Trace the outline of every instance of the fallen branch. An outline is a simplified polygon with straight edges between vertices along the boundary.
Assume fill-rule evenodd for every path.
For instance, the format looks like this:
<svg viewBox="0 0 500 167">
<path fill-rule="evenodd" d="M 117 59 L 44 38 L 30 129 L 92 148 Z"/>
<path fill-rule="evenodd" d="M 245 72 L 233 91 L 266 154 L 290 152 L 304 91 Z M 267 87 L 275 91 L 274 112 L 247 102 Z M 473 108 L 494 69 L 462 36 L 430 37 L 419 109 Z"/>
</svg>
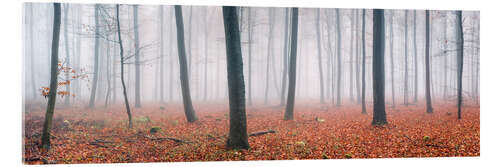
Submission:
<svg viewBox="0 0 500 167">
<path fill-rule="evenodd" d="M 143 136 L 146 138 L 152 140 L 161 141 L 165 140 L 169 140 L 173 141 L 177 143 L 185 143 L 190 144 L 188 143 L 193 143 L 193 142 L 185 140 L 183 140 L 175 138 L 168 137 L 160 138 L 156 138 L 150 137 L 146 135 Z"/>
<path fill-rule="evenodd" d="M 272 130 L 267 130 L 269 131 L 264 131 L 252 133 L 248 135 L 249 137 L 254 136 L 258 136 L 270 133 L 276 133 L 276 131 Z"/>
</svg>

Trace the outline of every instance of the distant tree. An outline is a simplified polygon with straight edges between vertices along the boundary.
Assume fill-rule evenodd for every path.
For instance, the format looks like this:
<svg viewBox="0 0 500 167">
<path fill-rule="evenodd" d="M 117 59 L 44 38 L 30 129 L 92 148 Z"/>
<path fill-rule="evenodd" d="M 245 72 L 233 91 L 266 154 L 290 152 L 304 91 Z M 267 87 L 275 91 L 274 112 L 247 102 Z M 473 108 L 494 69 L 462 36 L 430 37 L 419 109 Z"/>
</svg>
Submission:
<svg viewBox="0 0 500 167">
<path fill-rule="evenodd" d="M 49 99 L 47 105 L 43 129 L 41 140 L 42 142 L 42 148 L 49 150 L 51 145 L 50 140 L 51 135 L 50 133 L 52 125 L 52 122 L 55 105 L 57 93 L 58 79 L 57 80 L 58 72 L 58 57 L 59 37 L 60 33 L 61 15 L 61 10 L 60 3 L 54 3 L 54 18 L 52 42 L 51 55 L 51 62 L 50 69 L 51 73 L 50 82 L 50 88 L 48 96 Z"/>
<path fill-rule="evenodd" d="M 298 8 L 292 8 L 292 19 L 291 38 L 290 55 L 290 59 L 289 80 L 288 95 L 287 102 L 284 119 L 287 120 L 293 120 L 293 114 L 295 98 L 296 75 L 296 65 L 297 47 L 297 43 L 298 21 Z"/>
<path fill-rule="evenodd" d="M 268 102 L 269 86 L 270 74 L 270 70 L 272 51 L 272 41 L 274 22 L 274 12 L 273 8 L 268 8 L 269 12 L 269 31 L 267 45 L 268 43 L 267 49 L 266 68 L 266 73 L 265 92 L 264 103 L 267 104 Z"/>
<path fill-rule="evenodd" d="M 133 128 L 131 110 L 129 104 L 126 88 L 124 78 L 124 53 L 123 44 L 121 36 L 120 20 L 119 16 L 119 4 L 117 4 L 116 7 L 116 19 L 117 25 L 118 41 L 120 49 L 120 71 L 121 75 L 120 75 L 122 86 L 124 97 L 126 109 L 128 117 L 129 125 L 128 123 L 128 128 Z"/>
<path fill-rule="evenodd" d="M 245 107 L 245 90 L 243 68 L 243 63 L 241 49 L 240 37 L 237 12 L 235 7 L 229 7 L 223 6 L 223 13 L 224 25 L 226 44 L 226 49 L 227 67 L 229 99 L 230 111 L 230 126 L 229 135 L 226 146 L 232 149 L 247 149 L 249 148 L 247 131 Z"/>
<path fill-rule="evenodd" d="M 321 32 L 320 17 L 321 17 L 320 13 L 320 9 L 318 7 L 316 14 L 316 31 L 317 47 L 318 53 L 317 51 L 318 57 L 318 67 L 320 79 L 319 81 L 320 87 L 320 103 L 323 104 L 324 104 L 324 92 L 323 77 L 323 73 L 321 55 L 321 49 L 322 51 L 321 42 Z"/>
<path fill-rule="evenodd" d="M 95 106 L 95 100 L 97 87 L 97 83 L 99 76 L 99 48 L 100 44 L 99 35 L 100 31 L 99 16 L 99 4 L 95 4 L 94 7 L 94 17 L 95 25 L 94 54 L 94 68 L 93 72 L 94 76 L 92 80 L 92 84 L 91 93 L 90 97 L 89 108 L 94 108 Z"/>
<path fill-rule="evenodd" d="M 252 27 L 251 12 L 251 8 L 248 8 L 247 12 L 248 14 L 247 13 L 248 24 L 247 22 L 248 30 L 248 70 L 248 105 L 252 105 L 252 77 L 251 73 L 252 69 L 252 44 Z"/>
<path fill-rule="evenodd" d="M 416 14 L 417 16 L 416 10 L 414 10 L 414 14 L 413 23 L 414 23 L 413 28 L 413 32 L 414 38 L 413 36 L 414 43 L 413 41 L 414 47 L 414 69 L 415 73 L 414 86 L 414 97 L 413 102 L 416 103 L 418 99 L 418 65 L 417 42 L 417 34 L 416 30 L 417 24 L 416 20 L 417 20 Z"/>
<path fill-rule="evenodd" d="M 374 12 L 373 21 L 373 67 L 372 65 L 373 71 L 373 97 L 374 105 L 373 109 L 374 111 L 372 125 L 382 125 L 387 124 L 386 114 L 385 109 L 385 87 L 384 82 L 385 84 L 384 64 L 385 44 L 385 32 L 384 9 L 374 9 L 373 14 Z"/>
<path fill-rule="evenodd" d="M 392 97 L 391 95 L 392 101 L 392 108 L 395 108 L 396 103 L 395 102 L 395 93 L 394 74 L 394 68 L 395 70 L 394 61 L 394 56 L 393 52 L 394 48 L 393 26 L 394 24 L 393 19 L 394 15 L 394 11 L 392 11 L 389 17 L 390 26 L 389 27 L 389 43 L 390 41 L 389 51 L 391 67 L 391 91 Z"/>
<path fill-rule="evenodd" d="M 290 45 L 289 42 L 290 35 L 289 34 L 289 28 L 290 30 L 289 23 L 290 18 L 289 15 L 289 8 L 286 8 L 285 11 L 285 17 L 284 22 L 285 20 L 284 26 L 285 30 L 284 31 L 284 38 L 283 54 L 284 52 L 283 61 L 283 70 L 281 86 L 281 93 L 280 106 L 284 106 L 285 104 L 285 97 L 287 81 L 286 82 L 287 77 L 288 67 L 289 61 L 288 63 L 289 45 Z"/>
<path fill-rule="evenodd" d="M 408 95 L 409 97 L 408 88 L 408 10 L 405 10 L 405 39 L 404 37 L 405 48 L 404 52 L 405 56 L 405 64 L 404 81 L 404 102 L 405 106 L 408 106 Z"/>
<path fill-rule="evenodd" d="M 426 45 L 425 47 L 426 51 L 425 55 L 426 81 L 426 94 L 425 92 L 426 100 L 426 111 L 427 113 L 431 113 L 433 112 L 431 99 L 430 84 L 430 59 L 429 61 L 430 55 L 430 26 L 429 11 L 427 10 L 425 11 L 426 17 Z"/>
<path fill-rule="evenodd" d="M 141 107 L 141 102 L 140 83 L 141 79 L 140 74 L 140 50 L 139 45 L 140 47 L 139 40 L 139 34 L 138 15 L 138 5 L 133 5 L 133 11 L 134 37 L 134 42 L 135 54 L 134 52 L 135 61 L 134 66 L 135 64 L 135 105 L 136 109 Z"/>
<path fill-rule="evenodd" d="M 340 15 L 338 7 L 336 10 L 336 16 L 337 24 L 336 28 L 337 34 L 337 43 L 336 41 L 337 47 L 337 101 L 336 106 L 340 106 L 341 104 L 341 83 L 342 73 L 341 68 L 342 70 L 341 61 L 341 51 L 342 47 L 341 44 L 341 40 L 340 23 L 341 25 L 340 19 Z"/>
<path fill-rule="evenodd" d="M 462 118 L 461 114 L 462 106 L 462 80 L 463 72 L 464 46 L 464 37 L 462 17 L 462 11 L 456 11 L 458 23 L 457 30 L 458 43 L 457 44 L 458 51 L 457 60 L 458 60 L 457 65 L 457 83 L 458 87 L 457 91 L 458 99 L 458 119 Z"/>
<path fill-rule="evenodd" d="M 164 100 L 164 17 L 163 19 L 164 15 L 163 9 L 165 7 L 162 5 L 160 5 L 159 9 L 160 9 L 159 13 L 160 17 L 160 58 L 159 62 L 160 60 L 159 66 L 160 64 L 160 84 L 159 82 L 160 88 L 160 102 L 162 103 L 166 102 Z"/>
<path fill-rule="evenodd" d="M 65 63 L 66 66 L 70 66 L 71 65 L 70 62 L 69 42 L 68 33 L 68 18 L 69 4 L 64 4 L 64 40 L 65 52 L 66 56 Z M 66 96 L 64 100 L 64 104 L 65 106 L 69 106 L 70 104 L 70 96 Z M 66 92 L 70 93 L 71 90 L 70 84 L 66 85 Z M 65 78 L 67 81 L 70 80 L 69 73 L 65 73 Z"/>
<path fill-rule="evenodd" d="M 365 100 L 366 96 L 366 87 L 365 74 L 366 68 L 365 70 L 366 62 L 366 49 L 365 28 L 366 23 L 365 18 L 366 12 L 364 8 L 362 11 L 362 73 L 361 80 L 362 84 L 361 91 L 361 98 L 362 110 L 362 114 L 367 114 L 366 109 L 366 104 Z"/>
<path fill-rule="evenodd" d="M 194 109 L 192 105 L 190 90 L 189 84 L 188 69 L 186 61 L 186 49 L 184 43 L 184 29 L 182 13 L 182 9 L 180 5 L 175 5 L 174 9 L 175 11 L 177 34 L 177 42 L 179 59 L 180 71 L 180 75 L 182 94 L 183 101 L 185 113 L 188 122 L 193 122 L 197 120 Z"/>
</svg>

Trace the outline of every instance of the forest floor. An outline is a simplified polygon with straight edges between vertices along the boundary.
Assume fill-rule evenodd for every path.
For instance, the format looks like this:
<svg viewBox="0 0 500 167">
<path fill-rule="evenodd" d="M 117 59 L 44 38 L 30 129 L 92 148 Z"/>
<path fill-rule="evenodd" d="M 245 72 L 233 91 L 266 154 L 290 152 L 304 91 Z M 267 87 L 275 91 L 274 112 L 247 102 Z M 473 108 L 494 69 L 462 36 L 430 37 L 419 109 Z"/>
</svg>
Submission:
<svg viewBox="0 0 500 167">
<path fill-rule="evenodd" d="M 91 110 L 83 107 L 57 108 L 55 112 L 51 139 L 52 149 L 47 152 L 39 149 L 45 111 L 43 107 L 24 113 L 24 134 L 23 159 L 26 164 L 59 163 L 98 163 L 143 162 L 203 161 L 320 159 L 361 158 L 424 157 L 480 156 L 480 107 L 468 105 L 464 108 L 462 120 L 457 120 L 456 106 L 452 104 L 434 104 L 434 113 L 430 114 L 425 113 L 425 104 L 399 106 L 395 109 L 386 107 L 388 125 L 377 127 L 371 125 L 372 109 L 368 107 L 368 115 L 362 115 L 360 105 L 337 107 L 304 102 L 296 104 L 295 121 L 283 121 L 284 109 L 276 106 L 262 107 L 247 107 L 248 134 L 272 130 L 276 132 L 249 137 L 250 150 L 225 150 L 225 144 L 229 127 L 228 112 L 228 105 L 209 104 L 195 107 L 199 120 L 194 123 L 187 123 L 181 105 L 146 105 L 138 109 L 132 108 L 134 126 L 131 130 L 127 128 L 127 117 L 123 106 L 116 105 L 111 107 Z M 152 134 L 152 129 L 159 130 Z"/>
</svg>

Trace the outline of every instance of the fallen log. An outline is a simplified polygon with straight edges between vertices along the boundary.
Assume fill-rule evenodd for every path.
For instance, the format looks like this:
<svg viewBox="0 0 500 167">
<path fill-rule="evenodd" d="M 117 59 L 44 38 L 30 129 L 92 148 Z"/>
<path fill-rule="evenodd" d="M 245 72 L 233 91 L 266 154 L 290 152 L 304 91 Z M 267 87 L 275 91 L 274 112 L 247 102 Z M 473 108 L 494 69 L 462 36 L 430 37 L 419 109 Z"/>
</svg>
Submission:
<svg viewBox="0 0 500 167">
<path fill-rule="evenodd" d="M 267 130 L 269 131 L 265 131 L 255 132 L 248 135 L 250 137 L 254 136 L 258 136 L 270 133 L 276 133 L 276 131 L 272 130 Z"/>
<path fill-rule="evenodd" d="M 193 142 L 185 140 L 174 138 L 168 137 L 156 138 L 150 137 L 146 135 L 143 136 L 146 138 L 152 140 L 161 141 L 165 140 L 169 140 L 173 141 L 177 143 L 187 143 L 185 144 L 193 143 Z"/>
</svg>

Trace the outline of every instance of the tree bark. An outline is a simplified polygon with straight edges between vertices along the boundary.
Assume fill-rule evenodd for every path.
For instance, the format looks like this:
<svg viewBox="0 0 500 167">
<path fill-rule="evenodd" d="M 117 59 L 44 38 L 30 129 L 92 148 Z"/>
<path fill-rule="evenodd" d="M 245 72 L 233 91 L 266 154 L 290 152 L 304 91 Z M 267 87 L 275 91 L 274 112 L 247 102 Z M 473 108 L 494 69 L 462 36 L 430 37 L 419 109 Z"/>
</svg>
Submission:
<svg viewBox="0 0 500 167">
<path fill-rule="evenodd" d="M 265 91 L 264 104 L 268 104 L 269 85 L 269 81 L 270 77 L 269 78 L 270 72 L 270 65 L 271 61 L 270 61 L 272 54 L 272 40 L 274 20 L 274 13 L 273 8 L 269 8 L 269 25 L 268 44 L 267 52 L 266 67 L 266 76 Z"/>
<path fill-rule="evenodd" d="M 337 30 L 337 43 L 336 41 L 337 47 L 337 97 L 336 106 L 340 106 L 341 104 L 341 81 L 342 73 L 341 68 L 342 70 L 341 61 L 341 48 L 342 50 L 341 41 L 340 24 L 341 24 L 340 20 L 340 16 L 339 9 L 336 9 Z"/>
<path fill-rule="evenodd" d="M 98 7 L 99 9 L 99 4 L 95 4 L 94 9 L 95 30 L 94 49 L 94 71 L 93 69 L 94 76 L 92 82 L 91 95 L 90 97 L 89 108 L 94 108 L 95 106 L 95 99 L 96 95 L 97 83 L 99 75 L 99 32 L 100 34 L 99 27 L 100 27 L 99 20 L 98 15 L 99 17 Z"/>
<path fill-rule="evenodd" d="M 413 23 L 414 23 L 413 28 L 413 32 L 414 38 L 413 36 L 414 44 L 414 69 L 415 73 L 414 86 L 414 97 L 413 102 L 416 103 L 418 99 L 418 65 L 417 42 L 417 33 L 416 29 L 417 25 L 416 19 L 417 20 L 416 14 L 417 16 L 416 10 L 414 10 L 414 14 Z"/>
<path fill-rule="evenodd" d="M 227 142 L 227 148 L 236 149 L 249 149 L 246 120 L 245 105 L 245 90 L 243 68 L 243 62 L 242 58 L 240 37 L 237 12 L 235 7 L 223 7 L 223 14 L 226 44 L 227 71 L 228 83 L 230 114 L 230 123 L 229 136 Z"/>
<path fill-rule="evenodd" d="M 464 36 L 462 19 L 462 11 L 456 11 L 458 22 L 457 30 L 458 44 L 457 49 L 458 47 L 458 52 L 457 61 L 458 59 L 457 66 L 457 87 L 458 85 L 457 93 L 458 99 L 457 103 L 458 109 L 458 115 L 457 113 L 459 121 L 462 117 L 461 115 L 462 107 L 462 79 L 463 71 L 464 45 L 464 41 L 463 36 Z"/>
<path fill-rule="evenodd" d="M 361 80 L 362 84 L 361 91 L 361 98 L 362 110 L 362 114 L 367 114 L 366 109 L 366 104 L 365 100 L 366 96 L 366 88 L 365 73 L 366 55 L 366 48 L 365 43 L 366 45 L 365 32 L 365 23 L 366 25 L 365 16 L 366 12 L 365 9 L 363 9 L 362 14 L 362 65 Z"/>
<path fill-rule="evenodd" d="M 134 18 L 133 16 L 134 30 L 134 41 L 135 55 L 134 53 L 135 60 L 135 64 L 134 62 L 135 68 L 135 105 L 136 109 L 141 107 L 141 102 L 140 85 L 141 81 L 140 72 L 140 51 L 139 47 L 140 47 L 139 41 L 139 37 L 138 12 L 138 5 L 133 5 L 133 12 Z"/>
<path fill-rule="evenodd" d="M 182 9 L 180 5 L 175 5 L 176 26 L 177 30 L 177 40 L 178 50 L 180 69 L 180 76 L 182 92 L 182 96 L 184 107 L 186 117 L 188 122 L 193 122 L 197 120 L 192 104 L 190 91 L 189 84 L 188 70 L 186 60 L 186 49 L 184 43 L 184 29 L 182 13 Z"/>
<path fill-rule="evenodd" d="M 373 24 L 373 77 L 374 78 L 373 83 L 373 95 L 374 105 L 373 109 L 374 111 L 372 125 L 383 125 L 387 124 L 385 108 L 385 84 L 384 63 L 385 41 L 385 33 L 384 10 L 382 9 L 374 9 Z"/>
<path fill-rule="evenodd" d="M 297 47 L 297 43 L 298 21 L 298 8 L 292 8 L 292 22 L 291 37 L 290 56 L 290 60 L 289 79 L 288 96 L 284 119 L 287 120 L 293 120 L 293 116 L 295 97 L 296 75 L 296 69 Z"/>
<path fill-rule="evenodd" d="M 318 54 L 318 64 L 320 83 L 319 81 L 320 87 L 320 103 L 323 104 L 324 104 L 324 89 L 322 64 L 321 55 L 321 49 L 322 51 L 321 42 L 321 38 L 320 15 L 320 10 L 318 7 L 316 14 L 317 12 L 316 25 L 316 34 Z"/>
<path fill-rule="evenodd" d="M 289 18 L 290 20 L 289 13 L 289 8 L 286 8 L 285 11 L 285 19 L 284 28 L 285 26 L 284 36 L 285 40 L 284 38 L 283 55 L 284 53 L 283 60 L 283 70 L 281 86 L 281 93 L 280 106 L 284 106 L 285 104 L 285 96 L 287 84 L 286 78 L 287 80 L 288 64 L 289 64 L 288 60 L 288 56 L 289 52 L 288 53 L 289 45 L 289 37 L 290 39 L 289 32 Z"/>
<path fill-rule="evenodd" d="M 430 84 L 430 60 L 429 62 L 430 54 L 430 24 L 429 11 L 427 10 L 425 11 L 426 17 L 426 51 L 425 56 L 426 76 L 426 90 L 425 94 L 426 98 L 426 111 L 427 113 L 431 113 L 433 112 L 431 99 Z"/>
<path fill-rule="evenodd" d="M 54 15 L 53 34 L 52 38 L 51 57 L 51 62 L 50 69 L 51 73 L 50 82 L 50 88 L 48 98 L 49 98 L 46 111 L 43 129 L 41 141 L 42 141 L 42 148 L 49 150 L 50 148 L 50 137 L 51 137 L 50 133 L 52 125 L 52 122 L 55 105 L 57 93 L 58 79 L 57 80 L 58 72 L 58 57 L 59 37 L 60 33 L 61 15 L 60 3 L 54 3 Z"/>
</svg>

